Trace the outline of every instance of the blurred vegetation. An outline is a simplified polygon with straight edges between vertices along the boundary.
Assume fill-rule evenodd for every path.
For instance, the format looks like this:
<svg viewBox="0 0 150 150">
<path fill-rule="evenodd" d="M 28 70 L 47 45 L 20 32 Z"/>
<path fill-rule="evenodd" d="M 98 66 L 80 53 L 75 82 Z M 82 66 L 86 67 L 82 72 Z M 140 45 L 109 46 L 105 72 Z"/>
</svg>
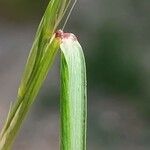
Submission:
<svg viewBox="0 0 150 150">
<path fill-rule="evenodd" d="M 95 77 L 90 79 L 93 79 L 94 83 L 107 88 L 113 91 L 123 92 L 123 93 L 136 95 L 139 96 L 141 92 L 141 87 L 140 82 L 139 71 L 140 71 L 136 60 L 133 55 L 130 51 L 131 42 L 131 37 L 129 31 L 126 31 L 125 29 L 111 23 L 106 23 L 97 33 L 97 37 L 95 41 L 95 45 L 93 45 L 94 49 L 94 53 L 96 54 L 93 60 L 91 60 L 90 67 L 90 74 L 92 77 L 92 73 L 95 72 Z M 98 67 L 98 71 L 94 69 Z"/>
<path fill-rule="evenodd" d="M 11 20 L 22 21 L 26 21 L 27 19 L 40 18 L 41 18 L 42 14 L 44 11 L 48 3 L 48 0 L 1 0 L 0 3 L 0 11 L 1 17 L 2 17 L 7 20 L 7 19 Z"/>
</svg>

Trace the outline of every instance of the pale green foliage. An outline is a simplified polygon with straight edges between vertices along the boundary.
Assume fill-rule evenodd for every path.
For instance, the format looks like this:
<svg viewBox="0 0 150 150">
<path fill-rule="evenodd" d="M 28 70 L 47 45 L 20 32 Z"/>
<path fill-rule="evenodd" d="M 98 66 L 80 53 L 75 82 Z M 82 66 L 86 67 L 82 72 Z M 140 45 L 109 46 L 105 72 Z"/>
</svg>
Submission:
<svg viewBox="0 0 150 150">
<path fill-rule="evenodd" d="M 86 86 L 86 70 L 85 61 L 82 49 L 80 45 L 77 40 L 76 40 L 72 34 L 71 33 L 69 38 L 64 39 L 60 47 L 61 47 L 62 52 L 61 61 L 61 106 L 60 104 L 61 110 L 61 150 L 85 150 L 86 148 L 86 121 L 87 110 Z"/>
</svg>

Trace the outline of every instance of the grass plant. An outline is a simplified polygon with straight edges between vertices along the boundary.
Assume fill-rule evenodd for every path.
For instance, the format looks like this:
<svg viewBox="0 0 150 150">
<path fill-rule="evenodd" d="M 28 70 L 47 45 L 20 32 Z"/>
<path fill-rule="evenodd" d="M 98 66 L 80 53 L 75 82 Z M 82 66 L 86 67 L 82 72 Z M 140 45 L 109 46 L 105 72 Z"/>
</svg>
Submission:
<svg viewBox="0 0 150 150">
<path fill-rule="evenodd" d="M 61 97 L 60 104 L 61 112 L 60 110 L 61 118 L 61 132 L 60 137 L 61 142 L 60 149 L 63 150 L 85 150 L 86 148 L 86 104 L 86 73 L 84 56 L 80 45 L 74 35 L 69 33 L 65 33 L 61 31 L 56 32 L 59 24 L 65 13 L 71 4 L 71 0 L 51 0 L 44 14 L 37 31 L 34 42 L 29 55 L 21 81 L 19 88 L 17 97 L 15 102 L 11 106 L 4 126 L 1 132 L 0 137 L 0 150 L 10 150 L 13 143 L 18 132 L 34 101 L 51 67 L 59 48 L 61 49 L 61 70 L 60 68 L 61 76 Z"/>
</svg>

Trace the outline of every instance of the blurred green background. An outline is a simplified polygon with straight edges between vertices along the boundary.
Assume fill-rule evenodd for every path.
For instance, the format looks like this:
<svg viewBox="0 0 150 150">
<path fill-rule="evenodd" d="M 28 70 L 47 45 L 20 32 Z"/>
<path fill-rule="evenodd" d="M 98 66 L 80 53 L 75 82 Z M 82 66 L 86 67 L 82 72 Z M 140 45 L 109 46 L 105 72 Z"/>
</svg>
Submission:
<svg viewBox="0 0 150 150">
<path fill-rule="evenodd" d="M 64 31 L 76 34 L 83 47 L 87 63 L 88 85 L 88 150 L 149 150 L 150 148 L 150 61 L 150 0 L 145 0 L 79 0 Z M 15 99 L 22 72 L 33 40 L 34 35 L 41 17 L 49 1 L 45 0 L 1 0 L 0 3 L 0 126 L 1 128 L 9 108 L 10 102 Z M 59 54 L 57 60 L 46 81 L 20 133 L 14 146 L 14 150 L 59 150 Z"/>
</svg>

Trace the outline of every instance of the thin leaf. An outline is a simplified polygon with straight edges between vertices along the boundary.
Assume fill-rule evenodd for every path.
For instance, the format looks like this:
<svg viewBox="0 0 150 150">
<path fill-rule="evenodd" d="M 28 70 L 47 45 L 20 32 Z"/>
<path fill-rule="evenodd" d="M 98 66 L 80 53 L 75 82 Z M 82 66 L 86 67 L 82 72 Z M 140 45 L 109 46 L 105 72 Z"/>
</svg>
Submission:
<svg viewBox="0 0 150 150">
<path fill-rule="evenodd" d="M 36 34 L 34 42 L 29 55 L 25 69 L 21 82 L 21 84 L 19 88 L 18 95 L 20 96 L 24 95 L 26 91 L 30 85 L 30 83 L 34 77 L 35 73 L 36 75 L 36 70 L 38 69 L 38 65 L 44 54 L 45 50 L 55 31 L 61 20 L 69 5 L 71 0 L 51 0 L 49 4 L 41 21 Z"/>
<path fill-rule="evenodd" d="M 0 135 L 0 150 L 6 150 L 10 149 L 12 143 L 21 125 L 35 98 L 49 70 L 54 59 L 60 44 L 59 41 L 54 38 L 54 33 L 62 18 L 68 7 L 71 0 L 51 0 L 42 19 L 37 31 L 34 42 L 29 55 L 23 76 L 20 84 L 16 101 L 13 106 L 12 106 L 9 114 L 8 115 L 6 122 Z"/>
<path fill-rule="evenodd" d="M 20 97 L 21 99 L 22 100 L 18 99 L 22 102 L 18 105 L 20 106 L 16 109 L 16 104 L 15 107 L 11 109 L 10 115 L 8 116 L 8 120 L 2 133 L 1 132 L 0 141 L 0 150 L 9 150 L 10 146 L 12 143 L 21 125 L 23 120 L 30 108 L 45 78 L 51 66 L 56 54 L 60 44 L 58 41 L 54 39 L 47 47 L 47 53 L 41 62 L 41 65 L 39 66 L 39 70 L 38 70 L 32 83 L 28 89 L 28 90 L 24 96 L 25 97 Z M 12 117 L 11 113 L 15 114 Z"/>
<path fill-rule="evenodd" d="M 64 36 L 62 39 L 61 48 L 62 52 L 61 59 L 61 105 L 60 103 L 61 111 L 61 150 L 86 150 L 86 127 L 87 111 L 87 107 L 86 86 L 86 70 L 85 61 L 82 49 L 80 45 L 74 36 L 74 35 L 70 34 L 66 33 L 68 34 L 64 34 Z"/>
</svg>

